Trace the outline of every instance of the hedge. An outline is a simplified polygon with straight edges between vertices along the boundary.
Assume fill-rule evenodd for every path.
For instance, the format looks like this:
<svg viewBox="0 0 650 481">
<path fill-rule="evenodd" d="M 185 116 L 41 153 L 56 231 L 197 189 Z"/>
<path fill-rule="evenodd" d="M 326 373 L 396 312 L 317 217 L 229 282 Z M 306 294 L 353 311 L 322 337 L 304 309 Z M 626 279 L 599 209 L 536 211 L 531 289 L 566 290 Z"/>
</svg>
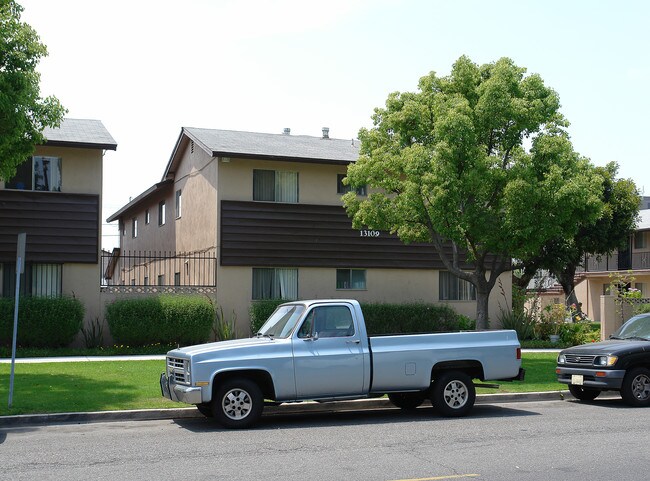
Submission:
<svg viewBox="0 0 650 481">
<path fill-rule="evenodd" d="M 140 299 L 129 299 L 117 300 L 107 305 L 106 312 L 106 318 L 112 337 L 117 344 L 132 346 L 144 346 L 158 343 L 163 344 L 192 345 L 208 341 L 215 316 L 214 308 L 208 298 L 196 296 L 182 296 L 162 295 Z"/>
<path fill-rule="evenodd" d="M 470 330 L 475 328 L 475 321 L 458 314 L 449 306 L 442 304 L 412 303 L 400 304 L 378 303 L 360 303 L 367 329 L 369 335 L 441 332 L 449 332 L 461 330 Z M 279 304 L 287 301 L 274 299 L 268 300 L 254 301 L 250 309 L 252 333 L 256 333 Z"/>
<path fill-rule="evenodd" d="M 18 327 L 17 344 L 23 347 L 54 348 L 69 345 L 81 329 L 85 311 L 84 307 L 80 300 L 70 297 L 49 298 L 45 297 L 24 297 L 19 299 Z M 0 298 L 0 344 L 10 346 L 12 342 L 14 315 L 14 298 Z"/>
</svg>

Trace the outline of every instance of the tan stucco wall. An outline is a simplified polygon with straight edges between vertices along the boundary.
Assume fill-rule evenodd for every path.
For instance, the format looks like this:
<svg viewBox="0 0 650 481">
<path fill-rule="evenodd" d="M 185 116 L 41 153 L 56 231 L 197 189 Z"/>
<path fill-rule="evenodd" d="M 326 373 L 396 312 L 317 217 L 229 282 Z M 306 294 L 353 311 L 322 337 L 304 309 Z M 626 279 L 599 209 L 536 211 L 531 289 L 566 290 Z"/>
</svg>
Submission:
<svg viewBox="0 0 650 481">
<path fill-rule="evenodd" d="M 368 269 L 366 278 L 367 290 L 344 290 L 336 289 L 336 268 L 298 268 L 298 295 L 300 299 L 352 298 L 364 302 L 438 302 L 438 271 L 425 270 Z M 239 335 L 245 335 L 249 333 L 250 320 L 249 311 L 252 295 L 252 267 L 224 267 L 218 266 L 218 280 L 217 301 L 223 308 L 228 318 L 235 312 Z M 504 299 L 497 284 L 490 297 L 489 312 L 491 328 L 498 328 L 498 318 L 501 306 L 505 309 L 511 305 L 511 273 L 505 273 L 500 278 L 506 295 Z M 476 315 L 476 301 L 446 301 L 455 311 L 474 319 Z"/>
</svg>

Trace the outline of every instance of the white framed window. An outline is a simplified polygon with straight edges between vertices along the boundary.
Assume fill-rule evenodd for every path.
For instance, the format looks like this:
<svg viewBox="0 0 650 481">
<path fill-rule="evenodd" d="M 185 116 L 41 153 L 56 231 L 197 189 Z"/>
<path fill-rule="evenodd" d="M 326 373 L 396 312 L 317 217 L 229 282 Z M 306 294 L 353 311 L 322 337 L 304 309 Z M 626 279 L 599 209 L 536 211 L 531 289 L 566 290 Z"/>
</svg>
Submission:
<svg viewBox="0 0 650 481">
<path fill-rule="evenodd" d="M 60 192 L 62 183 L 62 159 L 59 157 L 45 156 L 33 156 L 31 159 L 18 166 L 15 176 L 5 184 L 6 189 L 32 190 Z"/>
<path fill-rule="evenodd" d="M 165 225 L 166 217 L 166 205 L 164 200 L 159 202 L 158 207 L 158 225 L 160 226 Z"/>
<path fill-rule="evenodd" d="M 294 300 L 298 298 L 298 269 L 294 268 L 252 268 L 252 300 L 271 299 L 281 299 Z"/>
<path fill-rule="evenodd" d="M 366 270 L 360 269 L 336 269 L 336 289 L 366 289 Z"/>
<path fill-rule="evenodd" d="M 439 276 L 439 299 L 442 300 L 463 301 L 476 300 L 476 291 L 474 285 L 457 277 L 453 274 L 447 271 L 440 271 Z"/>
<path fill-rule="evenodd" d="M 132 236 L 133 238 L 137 238 L 138 232 L 138 219 L 136 218 L 132 218 Z"/>
<path fill-rule="evenodd" d="M 180 218 L 181 216 L 182 204 L 182 193 L 181 189 L 180 189 L 175 192 L 175 210 L 176 218 Z"/>
<path fill-rule="evenodd" d="M 145 221 L 145 225 L 148 225 L 150 222 L 150 212 L 148 208 L 147 210 L 146 208 L 144 217 Z"/>
<path fill-rule="evenodd" d="M 352 190 L 351 186 L 343 184 L 343 179 L 347 176 L 344 174 L 337 174 L 337 193 L 342 195 Z M 355 189 L 357 195 L 362 196 L 367 196 L 367 185 L 364 185 Z"/>
<path fill-rule="evenodd" d="M 288 203 L 298 203 L 298 172 L 275 171 L 271 170 L 253 169 L 253 201 L 260 201 Z"/>
</svg>

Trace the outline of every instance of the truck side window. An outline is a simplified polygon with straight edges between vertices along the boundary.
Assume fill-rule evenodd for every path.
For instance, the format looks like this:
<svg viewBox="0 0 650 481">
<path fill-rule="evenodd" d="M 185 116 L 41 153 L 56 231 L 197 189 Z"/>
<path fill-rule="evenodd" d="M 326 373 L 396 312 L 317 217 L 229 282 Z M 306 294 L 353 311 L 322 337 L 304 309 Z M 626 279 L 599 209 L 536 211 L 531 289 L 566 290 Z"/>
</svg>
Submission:
<svg viewBox="0 0 650 481">
<path fill-rule="evenodd" d="M 344 306 L 321 306 L 315 308 L 307 315 L 299 332 L 298 337 L 304 338 L 309 336 L 313 333 L 317 333 L 319 338 L 334 337 L 346 337 L 353 336 L 355 332 L 353 320 L 351 313 L 348 307 Z"/>
</svg>

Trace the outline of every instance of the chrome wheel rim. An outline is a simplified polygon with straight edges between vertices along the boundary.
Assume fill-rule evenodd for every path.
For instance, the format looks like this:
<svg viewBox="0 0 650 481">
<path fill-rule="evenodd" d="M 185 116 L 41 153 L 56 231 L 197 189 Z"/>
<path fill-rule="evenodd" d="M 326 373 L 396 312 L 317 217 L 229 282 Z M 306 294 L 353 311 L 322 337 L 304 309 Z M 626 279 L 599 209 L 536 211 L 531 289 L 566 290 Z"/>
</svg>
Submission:
<svg viewBox="0 0 650 481">
<path fill-rule="evenodd" d="M 637 400 L 644 401 L 650 399 L 650 377 L 644 374 L 640 374 L 633 379 L 632 384 L 632 391 L 633 395 Z"/>
<path fill-rule="evenodd" d="M 463 407 L 467 403 L 469 395 L 467 387 L 464 383 L 456 380 L 455 380 L 448 383 L 445 387 L 443 393 L 443 397 L 446 404 L 453 409 L 458 409 Z"/>
<path fill-rule="evenodd" d="M 236 420 L 241 420 L 245 418 L 250 414 L 252 407 L 252 399 L 248 392 L 238 388 L 229 390 L 223 397 L 222 402 L 222 409 L 224 413 L 229 419 Z"/>
</svg>

